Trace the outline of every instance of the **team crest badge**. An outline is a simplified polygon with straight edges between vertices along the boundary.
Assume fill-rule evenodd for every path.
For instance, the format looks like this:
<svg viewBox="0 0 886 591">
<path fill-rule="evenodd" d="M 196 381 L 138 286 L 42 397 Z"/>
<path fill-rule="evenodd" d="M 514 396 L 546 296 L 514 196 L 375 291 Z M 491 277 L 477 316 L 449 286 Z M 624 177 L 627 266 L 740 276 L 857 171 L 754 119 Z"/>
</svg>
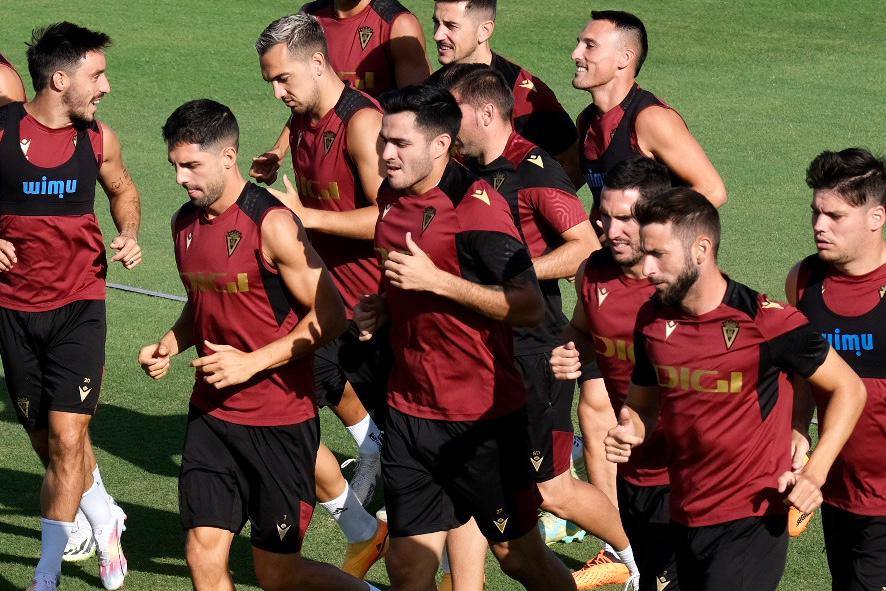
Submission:
<svg viewBox="0 0 886 591">
<path fill-rule="evenodd" d="M 323 134 L 323 140 L 325 152 L 328 153 L 330 150 L 334 142 L 336 137 L 335 133 L 331 131 L 328 131 Z"/>
<path fill-rule="evenodd" d="M 727 350 L 731 349 L 739 332 L 739 326 L 737 321 L 733 320 L 727 320 L 722 323 L 722 330 Z"/>
<path fill-rule="evenodd" d="M 886 297 L 886 285 L 884 285 L 879 287 L 879 294 L 881 299 L 884 299 L 882 298 Z"/>
<path fill-rule="evenodd" d="M 27 157 L 28 152 L 30 147 L 31 141 L 30 139 L 21 139 L 20 142 L 20 147 L 24 156 Z"/>
<path fill-rule="evenodd" d="M 28 398 L 24 397 L 21 397 L 17 399 L 16 403 L 21 412 L 24 417 L 29 417 L 29 412 L 30 402 Z"/>
<path fill-rule="evenodd" d="M 279 537 L 282 543 L 283 540 L 289 532 L 292 526 L 291 520 L 289 519 L 287 514 L 284 514 L 279 522 L 277 522 L 276 526 Z"/>
<path fill-rule="evenodd" d="M 232 230 L 227 233 L 226 238 L 226 242 L 228 257 L 232 256 L 233 253 L 241 240 L 242 236 L 241 232 L 236 230 Z"/>
<path fill-rule="evenodd" d="M 365 50 L 372 37 L 374 33 L 372 28 L 368 26 L 363 26 L 358 29 L 359 40 L 361 44 L 361 48 Z"/>
<path fill-rule="evenodd" d="M 496 191 L 498 191 L 502 185 L 506 177 L 504 173 L 496 173 L 493 177 L 493 186 Z"/>
<path fill-rule="evenodd" d="M 598 302 L 597 304 L 598 308 L 602 306 L 604 302 L 610 293 L 607 288 L 603 287 L 597 287 L 597 296 Z"/>
<path fill-rule="evenodd" d="M 477 189 L 472 193 L 472 197 L 476 198 L 488 205 L 492 205 L 490 199 L 487 193 L 484 189 Z"/>
<path fill-rule="evenodd" d="M 540 451 L 533 451 L 530 456 L 530 460 L 535 471 L 539 473 L 544 457 Z"/>
<path fill-rule="evenodd" d="M 668 320 L 665 325 L 665 339 L 669 338 L 678 326 L 677 322 L 672 320 Z"/>
<path fill-rule="evenodd" d="M 527 161 L 543 169 L 544 165 L 542 157 L 539 153 L 528 157 Z"/>
<path fill-rule="evenodd" d="M 433 207 L 426 207 L 423 214 L 422 225 L 422 233 L 427 229 L 435 217 L 436 215 L 436 209 Z"/>
<path fill-rule="evenodd" d="M 520 88 L 522 88 L 531 91 L 535 89 L 534 83 L 533 83 L 531 79 L 525 79 L 519 84 Z"/>
</svg>

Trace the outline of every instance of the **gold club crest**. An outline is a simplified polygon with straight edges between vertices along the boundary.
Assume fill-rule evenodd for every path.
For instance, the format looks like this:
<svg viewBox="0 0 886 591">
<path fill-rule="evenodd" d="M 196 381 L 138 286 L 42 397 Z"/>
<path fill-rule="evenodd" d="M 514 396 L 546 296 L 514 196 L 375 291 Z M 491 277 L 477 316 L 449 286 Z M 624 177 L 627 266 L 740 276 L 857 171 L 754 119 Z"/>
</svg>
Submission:
<svg viewBox="0 0 886 591">
<path fill-rule="evenodd" d="M 230 230 L 226 235 L 226 239 L 227 251 L 229 258 L 233 253 L 241 240 L 242 236 L 241 232 L 235 230 Z"/>
<path fill-rule="evenodd" d="M 426 207 L 424 210 L 422 222 L 422 233 L 427 229 L 435 217 L 437 210 L 433 207 Z"/>
<path fill-rule="evenodd" d="M 334 142 L 336 137 L 335 133 L 331 131 L 328 131 L 323 134 L 323 142 L 325 151 L 327 154 L 330 150 Z"/>
<path fill-rule="evenodd" d="M 361 44 L 361 48 L 365 50 L 373 35 L 373 29 L 368 26 L 362 26 L 358 30 L 359 39 Z"/>
<path fill-rule="evenodd" d="M 22 413 L 23 417 L 28 417 L 29 415 L 30 400 L 25 397 L 19 397 L 16 402 L 18 407 Z"/>
<path fill-rule="evenodd" d="M 496 173 L 493 177 L 493 186 L 497 192 L 498 191 L 506 178 L 504 173 Z"/>
<path fill-rule="evenodd" d="M 727 350 L 731 349 L 740 330 L 738 322 L 734 320 L 727 320 L 722 323 L 722 330 Z"/>
</svg>

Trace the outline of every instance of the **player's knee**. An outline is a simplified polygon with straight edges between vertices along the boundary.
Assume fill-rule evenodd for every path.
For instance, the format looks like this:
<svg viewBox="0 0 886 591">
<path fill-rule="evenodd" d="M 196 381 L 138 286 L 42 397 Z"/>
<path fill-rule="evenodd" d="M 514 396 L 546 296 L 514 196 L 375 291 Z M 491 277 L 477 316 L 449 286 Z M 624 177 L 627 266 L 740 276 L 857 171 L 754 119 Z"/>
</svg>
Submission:
<svg viewBox="0 0 886 591">
<path fill-rule="evenodd" d="M 304 582 L 300 580 L 297 574 L 297 570 L 286 568 L 275 568 L 265 565 L 261 567 L 257 561 L 255 567 L 255 571 L 258 584 L 263 591 L 281 591 L 302 588 Z"/>
<path fill-rule="evenodd" d="M 521 545 L 513 544 L 493 544 L 492 551 L 498 562 L 502 571 L 511 578 L 517 580 L 523 580 L 526 576 L 526 572 L 531 563 L 531 558 Z"/>
<path fill-rule="evenodd" d="M 48 452 L 51 460 L 61 461 L 81 459 L 84 452 L 85 435 L 85 431 L 77 427 L 72 426 L 56 430 L 50 434 L 48 445 Z"/>
<path fill-rule="evenodd" d="M 400 552 L 393 548 L 385 556 L 386 568 L 393 587 L 399 589 L 425 589 L 424 582 L 432 581 L 438 565 L 437 559 L 428 551 L 428 556 L 417 556 L 412 553 Z"/>
<path fill-rule="evenodd" d="M 185 550 L 185 556 L 188 567 L 195 579 L 208 582 L 221 581 L 227 574 L 227 553 L 205 540 L 189 534 Z"/>
</svg>

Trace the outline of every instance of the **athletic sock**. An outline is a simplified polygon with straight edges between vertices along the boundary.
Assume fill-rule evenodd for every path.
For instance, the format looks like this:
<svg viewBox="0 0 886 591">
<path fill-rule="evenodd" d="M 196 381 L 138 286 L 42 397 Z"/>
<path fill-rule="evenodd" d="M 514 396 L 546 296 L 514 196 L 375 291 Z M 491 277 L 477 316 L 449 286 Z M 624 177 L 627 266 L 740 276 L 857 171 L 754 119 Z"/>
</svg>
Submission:
<svg viewBox="0 0 886 591">
<path fill-rule="evenodd" d="M 86 516 L 96 536 L 96 540 L 100 542 L 98 533 L 113 522 L 113 515 L 111 511 L 111 499 L 101 484 L 99 480 L 95 480 L 90 488 L 82 495 L 80 503 L 80 508 Z"/>
<path fill-rule="evenodd" d="M 639 571 L 633 555 L 632 548 L 629 544 L 624 550 L 616 551 L 616 554 L 619 558 L 627 567 L 632 577 L 635 576 L 639 576 Z"/>
<path fill-rule="evenodd" d="M 60 576 L 63 553 L 69 537 L 75 527 L 75 523 L 52 520 L 41 517 L 41 556 L 36 568 L 36 574 L 56 578 Z"/>
<path fill-rule="evenodd" d="M 353 437 L 358 447 L 359 453 L 366 455 L 375 455 L 381 452 L 381 433 L 377 426 L 368 414 L 363 419 L 354 425 L 346 427 Z"/>
<path fill-rule="evenodd" d="M 618 554 L 616 550 L 608 543 L 604 543 L 604 549 L 605 553 L 606 553 L 613 556 L 617 556 Z"/>
<path fill-rule="evenodd" d="M 338 497 L 329 501 L 320 503 L 330 514 L 338 524 L 345 536 L 349 544 L 358 543 L 371 539 L 376 533 L 379 521 L 365 510 L 347 483 L 344 492 Z"/>
<path fill-rule="evenodd" d="M 447 549 L 444 546 L 440 568 L 444 574 L 451 574 L 451 567 Z"/>
</svg>

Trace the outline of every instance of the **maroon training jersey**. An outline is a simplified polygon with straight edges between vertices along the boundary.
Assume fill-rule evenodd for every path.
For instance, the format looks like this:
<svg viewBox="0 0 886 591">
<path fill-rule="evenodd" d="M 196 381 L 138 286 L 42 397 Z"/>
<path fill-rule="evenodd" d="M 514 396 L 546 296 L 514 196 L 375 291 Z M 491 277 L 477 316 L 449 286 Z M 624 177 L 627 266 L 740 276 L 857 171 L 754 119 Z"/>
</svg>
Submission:
<svg viewBox="0 0 886 591">
<path fill-rule="evenodd" d="M 316 17 L 323 27 L 327 38 L 331 64 L 341 79 L 350 82 L 353 87 L 364 91 L 374 97 L 397 87 L 393 58 L 390 45 L 391 29 L 396 19 L 410 11 L 396 0 L 373 0 L 361 13 L 345 18 L 336 17 L 333 0 L 318 0 L 304 5 L 303 11 Z"/>
<path fill-rule="evenodd" d="M 470 170 L 491 184 L 506 198 L 518 231 L 533 259 L 543 256 L 563 244 L 562 233 L 587 220 L 587 214 L 568 177 L 558 162 L 546 152 L 514 131 L 509 139 L 502 156 L 482 167 L 475 159 L 469 163 Z M 515 354 L 520 355 L 548 352 L 557 345 L 563 329 L 568 322 L 562 310 L 562 302 L 558 279 L 539 282 L 545 301 L 545 318 L 541 325 L 528 329 L 515 327 Z"/>
<path fill-rule="evenodd" d="M 638 114 L 649 107 L 659 107 L 671 109 L 666 103 L 648 91 L 642 89 L 635 83 L 621 103 L 606 113 L 601 113 L 593 103 L 580 113 L 577 119 L 579 136 L 582 142 L 579 152 L 581 171 L 594 198 L 594 205 L 599 206 L 605 176 L 615 165 L 624 160 L 643 155 L 638 143 L 635 126 Z M 674 186 L 686 184 L 672 175 Z"/>
<path fill-rule="evenodd" d="M 715 310 L 699 316 L 689 316 L 676 307 L 663 307 L 654 298 L 640 309 L 634 338 L 636 363 L 631 381 L 640 386 L 657 386 L 660 390 L 660 423 L 670 450 L 671 518 L 678 523 L 692 527 L 707 526 L 749 517 L 788 512 L 782 495 L 777 492 L 777 478 L 790 468 L 790 447 L 792 396 L 783 372 L 793 372 L 808 378 L 825 360 L 829 347 L 801 312 L 788 305 L 775 302 L 729 279 L 724 299 Z"/>
<path fill-rule="evenodd" d="M 353 115 L 363 109 L 381 110 L 377 103 L 365 94 L 346 86 L 337 104 L 316 123 L 312 123 L 309 115 L 293 115 L 291 121 L 291 144 L 294 169 L 302 202 L 307 207 L 331 211 L 349 211 L 373 204 L 363 192 L 356 165 L 348 153 L 348 123 Z M 335 236 L 314 231 L 308 231 L 311 243 L 324 261 L 346 305 L 348 318 L 352 317 L 354 307 L 362 294 L 377 293 L 381 274 L 376 259 L 371 240 L 359 240 Z"/>
<path fill-rule="evenodd" d="M 0 306 L 21 311 L 35 312 L 51 310 L 79 300 L 103 300 L 105 296 L 106 257 L 101 231 L 94 212 L 95 187 L 102 158 L 101 151 L 102 141 L 100 125 L 96 122 L 86 127 L 69 126 L 58 129 L 47 128 L 27 114 L 22 103 L 12 102 L 0 108 L 0 238 L 11 242 L 16 250 L 17 263 L 8 271 L 0 274 Z"/>
<path fill-rule="evenodd" d="M 634 343 L 634 330 L 639 310 L 650 298 L 656 289 L 648 280 L 627 277 L 613 258 L 610 250 L 605 247 L 591 255 L 585 265 L 585 270 L 580 287 L 581 303 L 595 347 L 596 362 L 602 374 L 613 409 L 617 416 L 626 399 L 635 360 Z M 667 446 L 660 424 L 643 444 L 634 449 L 628 463 L 618 465 L 618 474 L 632 484 L 639 486 L 656 486 L 669 484 Z"/>
<path fill-rule="evenodd" d="M 867 389 L 866 405 L 854 430 L 835 461 L 822 488 L 825 502 L 846 511 L 865 516 L 886 516 L 886 407 L 886 264 L 869 273 L 856 278 L 838 273 L 815 254 L 802 261 L 798 278 L 798 306 L 809 318 L 812 324 L 862 379 Z M 820 419 L 825 416 L 827 400 L 820 391 L 814 391 Z"/>
<path fill-rule="evenodd" d="M 302 315 L 275 267 L 266 261 L 261 246 L 261 224 L 268 212 L 286 208 L 267 191 L 247 182 L 237 202 L 213 219 L 208 219 L 203 210 L 188 202 L 177 213 L 172 226 L 176 260 L 181 278 L 188 295 L 194 341 L 199 357 L 213 354 L 204 342 L 229 345 L 247 353 L 256 350 L 290 333 Z M 197 374 L 190 402 L 197 408 L 222 420 L 242 425 L 269 426 L 295 424 L 317 416 L 313 395 L 313 356 L 304 356 L 277 368 L 259 373 L 244 384 L 217 389 Z"/>
<path fill-rule="evenodd" d="M 390 317 L 390 341 L 396 358 L 389 382 L 388 403 L 400 412 L 422 418 L 452 421 L 474 421 L 507 415 L 525 406 L 527 398 L 521 375 L 513 362 L 513 335 L 510 326 L 472 311 L 448 299 L 426 292 L 405 291 L 393 286 L 385 278 L 383 286 Z M 490 185 L 471 174 L 460 164 L 450 161 L 438 186 L 421 195 L 401 195 L 383 183 L 379 199 L 380 214 L 375 233 L 376 246 L 382 261 L 393 251 L 408 252 L 404 234 L 411 232 L 413 239 L 440 269 L 478 284 L 499 285 L 532 268 L 531 260 L 517 233 L 506 202 Z"/>
</svg>

